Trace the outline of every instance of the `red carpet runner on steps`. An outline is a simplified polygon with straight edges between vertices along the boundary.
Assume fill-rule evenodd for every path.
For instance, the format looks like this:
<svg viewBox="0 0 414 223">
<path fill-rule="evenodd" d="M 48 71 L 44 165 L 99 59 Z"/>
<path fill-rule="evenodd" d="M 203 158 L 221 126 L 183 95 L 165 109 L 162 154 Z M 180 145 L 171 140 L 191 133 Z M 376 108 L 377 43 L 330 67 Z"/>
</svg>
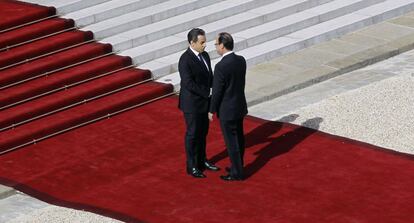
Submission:
<svg viewBox="0 0 414 223">
<path fill-rule="evenodd" d="M 2 0 L 0 4 L 0 15 L 2 15 L 0 22 L 0 31 L 8 29 L 19 25 L 37 20 L 51 16 L 55 15 L 56 11 L 53 7 L 46 7 L 33 5 L 28 3 L 10 0 Z"/>
<path fill-rule="evenodd" d="M 414 219 L 414 180 L 412 176 L 414 169 L 413 156 L 401 154 L 301 127 L 248 117 L 245 122 L 246 142 L 246 167 L 247 179 L 242 182 L 222 182 L 218 176 L 225 173 L 207 172 L 207 179 L 194 179 L 185 174 L 185 157 L 183 141 L 184 127 L 182 114 L 177 108 L 177 98 L 168 97 L 108 118 L 70 131 L 29 146 L 0 155 L 0 182 L 43 200 L 57 205 L 86 210 L 129 222 L 331 222 L 339 223 L 362 222 L 406 223 Z M 112 55 L 110 45 L 87 41 L 92 38 L 91 33 L 72 30 L 58 32 L 73 27 L 73 21 L 53 18 L 5 32 L 1 31 L 20 24 L 53 15 L 54 9 L 12 1 L 0 1 L 0 15 L 8 15 L 6 20 L 0 20 L 0 147 L 0 154 L 12 148 L 126 108 L 170 93 L 173 87 L 151 81 L 149 71 L 131 68 L 131 58 Z M 228 166 L 228 160 L 217 120 L 211 124 L 208 141 L 208 154 L 212 161 L 223 167 Z M 52 33 L 53 43 L 43 40 L 30 40 Z M 11 67 L 6 66 L 26 59 L 37 58 Z M 321 118 L 316 117 L 309 122 L 324 122 Z M 40 51 L 53 54 L 41 56 Z M 21 47 L 15 45 L 29 40 Z"/>
<path fill-rule="evenodd" d="M 131 58 L 113 55 L 111 45 L 98 43 L 94 41 L 92 32 L 78 31 L 71 20 L 54 17 L 55 9 L 46 7 L 9 0 L 0 2 L 0 13 L 8 18 L 1 23 L 0 39 L 0 154 L 31 144 L 40 140 L 88 123 L 140 104 L 171 94 L 173 90 L 172 86 L 153 82 L 149 71 L 133 68 Z"/>
</svg>

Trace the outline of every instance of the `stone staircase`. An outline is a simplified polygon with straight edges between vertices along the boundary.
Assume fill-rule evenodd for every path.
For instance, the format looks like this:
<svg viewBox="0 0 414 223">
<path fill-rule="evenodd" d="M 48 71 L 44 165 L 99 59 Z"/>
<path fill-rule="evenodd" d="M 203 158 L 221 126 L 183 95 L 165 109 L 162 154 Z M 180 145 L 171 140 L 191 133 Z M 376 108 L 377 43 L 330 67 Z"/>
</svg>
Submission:
<svg viewBox="0 0 414 223">
<path fill-rule="evenodd" d="M 172 83 L 175 87 L 179 87 L 179 76 L 177 72 L 177 65 L 180 54 L 187 48 L 186 35 L 189 29 L 193 27 L 200 27 L 206 30 L 208 42 L 206 50 L 211 54 L 213 66 L 217 62 L 219 56 L 215 53 L 214 38 L 219 32 L 226 31 L 232 33 L 235 39 L 235 50 L 246 58 L 249 67 L 282 55 L 303 49 L 309 46 L 338 37 L 361 28 L 404 14 L 414 9 L 414 0 L 228 0 L 224 1 L 216 0 L 157 0 L 153 1 L 145 0 L 100 0 L 86 1 L 74 0 L 68 1 L 30 0 L 36 3 L 55 6 L 60 14 L 65 17 L 74 19 L 77 26 L 84 30 L 92 31 L 97 39 L 103 42 L 113 44 L 114 50 L 122 55 L 129 56 L 139 67 L 151 70 L 155 78 L 161 82 Z"/>
</svg>

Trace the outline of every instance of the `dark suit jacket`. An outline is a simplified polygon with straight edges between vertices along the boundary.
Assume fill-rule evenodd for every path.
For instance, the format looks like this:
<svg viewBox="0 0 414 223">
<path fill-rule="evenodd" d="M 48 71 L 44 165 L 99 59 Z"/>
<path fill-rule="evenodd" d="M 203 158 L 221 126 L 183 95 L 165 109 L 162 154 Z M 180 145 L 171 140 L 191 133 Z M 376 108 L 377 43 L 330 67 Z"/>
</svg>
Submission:
<svg viewBox="0 0 414 223">
<path fill-rule="evenodd" d="M 223 57 L 220 62 L 216 64 L 214 72 L 213 89 L 211 103 L 209 111 L 212 113 L 217 113 L 220 120 L 235 120 L 243 118 L 247 113 L 247 105 L 244 91 L 245 87 L 246 65 L 245 59 L 241 56 L 232 53 Z"/>
<path fill-rule="evenodd" d="M 181 86 L 179 97 L 179 108 L 185 113 L 208 113 L 209 103 L 210 90 L 212 83 L 213 78 L 210 58 L 207 52 L 203 52 L 202 55 L 207 64 L 209 68 L 205 66 L 204 62 L 200 61 L 196 55 L 189 48 L 180 56 L 178 67 L 181 80 L 180 84 Z"/>
</svg>

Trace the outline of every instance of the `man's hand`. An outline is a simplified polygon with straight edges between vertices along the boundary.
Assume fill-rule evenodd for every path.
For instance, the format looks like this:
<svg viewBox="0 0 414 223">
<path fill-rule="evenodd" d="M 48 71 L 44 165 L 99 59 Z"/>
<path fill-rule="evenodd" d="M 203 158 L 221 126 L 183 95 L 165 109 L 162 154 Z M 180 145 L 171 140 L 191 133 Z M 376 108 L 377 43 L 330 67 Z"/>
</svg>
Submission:
<svg viewBox="0 0 414 223">
<path fill-rule="evenodd" d="M 210 121 L 211 123 L 213 120 L 213 113 L 208 112 L 210 113 L 208 113 L 208 118 Z"/>
</svg>

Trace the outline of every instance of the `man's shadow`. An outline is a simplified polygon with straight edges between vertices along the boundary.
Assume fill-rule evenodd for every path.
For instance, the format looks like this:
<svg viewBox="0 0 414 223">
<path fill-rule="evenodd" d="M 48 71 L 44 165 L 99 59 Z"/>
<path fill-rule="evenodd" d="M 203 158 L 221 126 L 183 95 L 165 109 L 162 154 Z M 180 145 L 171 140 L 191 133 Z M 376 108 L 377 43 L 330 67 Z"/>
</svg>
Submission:
<svg viewBox="0 0 414 223">
<path fill-rule="evenodd" d="M 245 177 L 248 178 L 252 176 L 256 173 L 275 157 L 288 152 L 294 148 L 298 144 L 314 133 L 319 129 L 320 123 L 324 120 L 318 117 L 317 118 L 313 118 L 306 121 L 301 124 L 302 126 L 295 129 L 280 136 L 276 137 L 267 137 L 264 139 L 261 137 L 252 139 L 253 144 L 251 146 L 258 144 L 258 143 L 269 142 L 265 147 L 254 153 L 254 155 L 257 155 L 256 159 L 252 162 L 246 165 L 244 169 L 245 173 Z M 304 127 L 306 126 L 312 127 L 313 128 Z M 249 133 L 246 137 L 250 137 Z"/>
<path fill-rule="evenodd" d="M 267 138 L 281 129 L 283 125 L 283 123 L 279 123 L 282 122 L 292 122 L 296 120 L 299 116 L 295 114 L 294 114 L 283 117 L 277 121 L 281 121 L 277 122 L 269 121 L 257 127 L 251 131 L 246 135 L 245 136 L 245 147 L 246 149 L 254 145 L 259 143 L 268 141 Z M 209 161 L 213 163 L 216 163 L 228 157 L 227 149 L 225 147 L 224 150 L 210 158 Z M 259 142 L 256 141 L 251 139 L 263 139 L 263 141 Z"/>
<path fill-rule="evenodd" d="M 306 121 L 301 124 L 302 126 L 299 127 L 278 137 L 270 137 L 283 128 L 283 122 L 293 122 L 299 115 L 290 115 L 278 120 L 282 122 L 269 121 L 257 127 L 245 135 L 246 143 L 245 148 L 247 149 L 258 144 L 269 143 L 253 154 L 257 156 L 255 160 L 244 167 L 245 177 L 247 179 L 255 174 L 271 160 L 275 157 L 290 151 L 298 144 L 314 133 L 319 129 L 319 126 L 323 119 L 319 117 L 313 118 Z M 225 150 L 216 155 L 209 160 L 214 163 L 215 163 L 227 157 L 227 151 Z"/>
</svg>

